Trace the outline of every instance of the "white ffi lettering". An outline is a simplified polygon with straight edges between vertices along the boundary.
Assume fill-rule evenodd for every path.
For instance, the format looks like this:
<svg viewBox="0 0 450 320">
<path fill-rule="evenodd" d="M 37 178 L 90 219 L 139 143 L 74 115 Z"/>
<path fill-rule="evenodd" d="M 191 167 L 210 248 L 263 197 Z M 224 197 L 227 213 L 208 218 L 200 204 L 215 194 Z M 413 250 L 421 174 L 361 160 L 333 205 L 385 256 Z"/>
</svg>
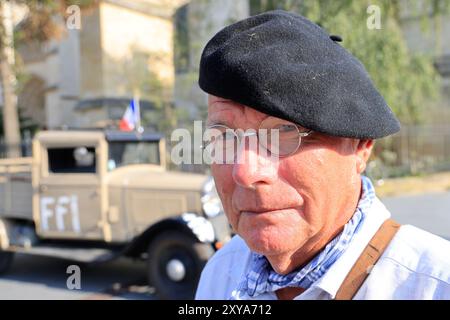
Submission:
<svg viewBox="0 0 450 320">
<path fill-rule="evenodd" d="M 41 197 L 40 206 L 40 214 L 41 218 L 40 225 L 41 223 L 41 228 L 45 231 L 49 230 L 49 224 L 48 222 L 49 218 L 53 216 L 53 211 L 49 209 L 48 205 L 51 205 L 55 203 L 55 199 L 50 197 Z"/>
<path fill-rule="evenodd" d="M 64 219 L 64 215 L 68 213 L 68 210 L 67 205 L 68 205 L 70 201 L 69 197 L 65 196 L 62 196 L 58 198 L 58 199 L 56 207 L 55 206 L 56 222 L 57 230 L 59 231 L 63 231 L 65 230 Z"/>
<path fill-rule="evenodd" d="M 73 229 L 76 233 L 80 233 L 81 232 L 79 214 L 78 203 L 78 199 L 76 195 L 72 195 L 70 205 L 71 209 L 72 225 Z"/>
</svg>

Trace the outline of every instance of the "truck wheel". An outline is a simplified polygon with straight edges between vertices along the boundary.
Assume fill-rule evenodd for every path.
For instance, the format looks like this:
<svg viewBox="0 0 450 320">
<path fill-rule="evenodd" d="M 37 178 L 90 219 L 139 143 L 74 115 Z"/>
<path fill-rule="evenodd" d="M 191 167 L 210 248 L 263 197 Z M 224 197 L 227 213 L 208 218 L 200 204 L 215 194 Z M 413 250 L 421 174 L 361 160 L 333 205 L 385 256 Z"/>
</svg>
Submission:
<svg viewBox="0 0 450 320">
<path fill-rule="evenodd" d="M 191 236 L 180 232 L 170 231 L 159 235 L 151 242 L 148 251 L 148 273 L 149 283 L 155 287 L 157 296 L 162 299 L 193 299 L 201 272 L 208 258 L 212 255 L 214 251 L 210 245 L 198 242 Z"/>
<path fill-rule="evenodd" d="M 9 269 L 11 265 L 14 255 L 14 253 L 12 252 L 4 251 L 0 251 L 0 274 L 2 274 L 6 273 Z"/>
</svg>

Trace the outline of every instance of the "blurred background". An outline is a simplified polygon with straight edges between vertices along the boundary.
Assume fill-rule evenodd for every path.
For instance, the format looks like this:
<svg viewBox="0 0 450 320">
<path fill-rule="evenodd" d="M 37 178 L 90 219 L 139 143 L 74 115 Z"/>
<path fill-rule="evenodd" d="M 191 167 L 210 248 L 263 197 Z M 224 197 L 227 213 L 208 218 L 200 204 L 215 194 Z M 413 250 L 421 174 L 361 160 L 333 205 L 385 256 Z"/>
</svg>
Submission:
<svg viewBox="0 0 450 320">
<path fill-rule="evenodd" d="M 304 15 L 328 31 L 343 38 L 341 44 L 362 61 L 376 85 L 402 123 L 402 130 L 394 136 L 378 141 L 366 173 L 376 184 L 377 192 L 399 222 L 414 224 L 450 240 L 450 0 L 191 0 L 1 0 L 0 17 L 0 158 L 12 158 L 32 155 L 31 141 L 37 132 L 50 129 L 87 128 L 117 128 L 131 100 L 139 95 L 142 126 L 148 131 L 161 132 L 168 137 L 175 128 L 193 129 L 193 120 L 205 120 L 207 99 L 197 85 L 200 55 L 207 41 L 223 27 L 251 15 L 274 9 L 285 9 Z M 0 298 L 145 298 L 152 298 L 155 290 L 144 285 L 136 264 L 124 262 L 86 270 L 89 285 L 81 291 L 66 291 L 65 279 L 60 285 L 53 274 L 64 266 L 50 259 L 22 256 L 15 261 L 12 273 L 0 279 Z M 169 170 L 209 173 L 205 165 L 175 165 L 168 160 Z M 167 153 L 170 157 L 171 144 L 168 138 Z M 123 283 L 116 283 L 119 276 L 124 278 Z"/>
</svg>

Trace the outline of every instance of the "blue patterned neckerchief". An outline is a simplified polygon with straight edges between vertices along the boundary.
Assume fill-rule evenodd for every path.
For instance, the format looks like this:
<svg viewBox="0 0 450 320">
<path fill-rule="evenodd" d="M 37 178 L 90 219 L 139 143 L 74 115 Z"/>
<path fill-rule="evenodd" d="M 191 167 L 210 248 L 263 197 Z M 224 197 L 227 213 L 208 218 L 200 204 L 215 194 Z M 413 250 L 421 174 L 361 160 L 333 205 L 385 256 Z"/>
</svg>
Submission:
<svg viewBox="0 0 450 320">
<path fill-rule="evenodd" d="M 326 245 L 324 249 L 310 261 L 307 265 L 300 269 L 285 275 L 278 274 L 273 270 L 268 261 L 264 256 L 256 253 L 252 253 L 249 271 L 244 277 L 237 289 L 237 292 L 233 293 L 231 299 L 244 299 L 248 296 L 253 298 L 267 292 L 274 292 L 279 289 L 287 287 L 299 287 L 307 289 L 316 281 L 323 276 L 332 265 L 342 254 L 348 246 L 354 236 L 359 230 L 365 218 L 367 210 L 371 205 L 375 197 L 374 187 L 368 177 L 362 176 L 362 194 L 354 214 L 344 227 L 343 231 L 330 242 Z"/>
</svg>

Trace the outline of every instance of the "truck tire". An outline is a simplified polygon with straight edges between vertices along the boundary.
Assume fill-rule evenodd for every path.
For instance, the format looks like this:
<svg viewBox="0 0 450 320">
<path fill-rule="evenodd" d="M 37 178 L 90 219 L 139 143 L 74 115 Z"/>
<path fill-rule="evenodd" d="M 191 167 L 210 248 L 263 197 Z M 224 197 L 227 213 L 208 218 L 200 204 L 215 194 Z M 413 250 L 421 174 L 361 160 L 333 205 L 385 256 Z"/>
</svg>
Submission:
<svg viewBox="0 0 450 320">
<path fill-rule="evenodd" d="M 201 272 L 207 260 L 214 252 L 212 246 L 208 244 L 200 243 L 192 236 L 178 231 L 167 231 L 155 237 L 150 244 L 148 250 L 148 276 L 149 284 L 155 286 L 157 298 L 174 300 L 183 299 L 193 299 Z"/>
<path fill-rule="evenodd" d="M 6 273 L 9 269 L 13 260 L 14 254 L 13 252 L 3 251 L 0 250 L 0 275 Z"/>
</svg>

